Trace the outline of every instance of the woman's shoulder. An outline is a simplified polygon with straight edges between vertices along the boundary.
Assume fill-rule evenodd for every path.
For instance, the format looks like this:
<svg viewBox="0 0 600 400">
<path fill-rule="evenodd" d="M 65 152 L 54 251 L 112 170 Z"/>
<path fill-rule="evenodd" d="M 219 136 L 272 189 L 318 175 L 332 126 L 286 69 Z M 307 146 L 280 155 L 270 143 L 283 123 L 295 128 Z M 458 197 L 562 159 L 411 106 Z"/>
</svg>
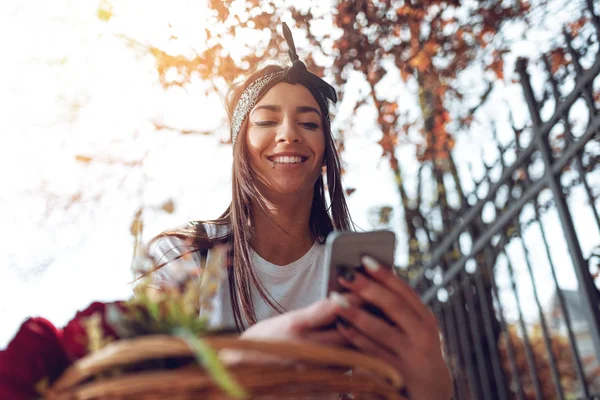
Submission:
<svg viewBox="0 0 600 400">
<path fill-rule="evenodd" d="M 158 263 L 163 263 L 174 259 L 180 257 L 186 253 L 191 254 L 206 251 L 210 246 L 212 241 L 225 237 L 229 234 L 230 229 L 228 224 L 220 224 L 202 221 L 191 221 L 176 228 L 165 231 L 156 238 L 152 242 L 148 249 L 148 253 Z"/>
<path fill-rule="evenodd" d="M 173 229 L 165 231 L 151 241 L 147 249 L 147 254 L 152 262 L 152 271 L 149 276 L 153 279 L 151 286 L 158 288 L 183 281 L 191 276 L 198 276 L 197 271 L 202 268 L 205 259 L 208 255 L 212 240 L 217 240 L 227 236 L 229 232 L 229 226 L 222 224 L 213 224 L 209 222 L 193 221 Z"/>
<path fill-rule="evenodd" d="M 198 230 L 203 230 L 210 239 L 215 239 L 224 237 L 230 234 L 230 225 L 226 223 L 219 223 L 208 221 L 192 221 L 188 223 L 188 225 Z"/>
</svg>

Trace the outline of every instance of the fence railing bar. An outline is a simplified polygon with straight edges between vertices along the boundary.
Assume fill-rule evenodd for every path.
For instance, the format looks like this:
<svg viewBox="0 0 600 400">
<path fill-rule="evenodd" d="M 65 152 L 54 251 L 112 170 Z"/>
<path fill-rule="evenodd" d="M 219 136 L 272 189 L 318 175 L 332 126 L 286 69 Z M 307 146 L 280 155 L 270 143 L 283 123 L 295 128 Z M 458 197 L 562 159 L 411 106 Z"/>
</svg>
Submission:
<svg viewBox="0 0 600 400">
<path fill-rule="evenodd" d="M 592 279 L 586 262 L 583 256 L 571 215 L 560 185 L 556 178 L 553 168 L 551 152 L 548 143 L 540 133 L 541 118 L 537 111 L 536 102 L 528 75 L 526 59 L 518 59 L 516 68 L 521 78 L 522 88 L 530 110 L 534 131 L 534 140 L 537 144 L 541 153 L 545 166 L 545 178 L 555 198 L 555 204 L 561 223 L 569 251 L 582 295 L 583 307 L 593 339 L 596 357 L 600 361 L 600 308 L 600 295 Z M 600 117 L 596 117 L 595 121 L 600 121 Z M 590 119 L 591 125 L 595 120 Z M 600 63 L 600 57 L 596 62 Z"/>
<path fill-rule="evenodd" d="M 565 37 L 566 42 L 568 51 L 572 58 L 575 69 L 578 76 L 583 75 L 585 71 L 580 62 L 580 58 L 577 52 L 573 47 L 572 42 L 572 37 L 569 32 L 563 29 L 563 34 Z M 593 97 L 592 88 L 593 80 L 589 84 L 584 86 L 582 90 L 582 94 L 588 108 L 590 121 L 593 116 L 597 115 Z"/>
<path fill-rule="evenodd" d="M 492 294 L 500 310 L 497 314 L 499 319 L 501 331 L 506 335 L 507 354 L 512 376 L 518 386 L 516 395 L 519 400 L 523 400 L 522 384 L 517 365 L 516 360 L 515 352 L 505 318 L 503 312 L 502 305 L 495 279 L 494 270 L 495 261 L 491 248 L 487 247 L 483 250 L 484 262 L 480 271 L 475 271 L 476 279 L 483 285 L 482 279 L 483 279 L 482 273 L 486 273 L 490 278 L 490 285 L 492 290 Z M 495 376 L 501 390 L 500 394 L 504 398 L 508 398 L 507 390 L 501 369 L 501 363 L 499 359 L 497 343 L 493 341 L 494 337 L 492 333 L 489 337 L 490 348 L 495 349 L 496 353 L 494 356 L 494 370 Z M 486 332 L 492 332 L 492 323 L 491 316 L 486 314 L 483 319 L 486 323 Z M 501 250 L 506 242 L 506 237 L 503 237 L 497 246 Z M 483 298 L 483 304 L 487 305 L 487 299 L 484 292 L 479 292 L 479 296 Z"/>
<path fill-rule="evenodd" d="M 482 270 L 474 272 L 475 290 L 479 298 L 478 309 L 476 309 L 472 291 L 467 289 L 465 293 L 469 310 L 468 314 L 470 321 L 472 332 L 474 338 L 482 338 L 478 322 L 473 320 L 474 313 L 484 320 L 482 322 L 485 332 L 485 337 L 488 347 L 488 359 L 480 356 L 479 352 L 483 352 L 485 344 L 480 339 L 475 342 L 480 367 L 478 370 L 482 375 L 483 386 L 486 390 L 485 397 L 490 393 L 493 399 L 508 399 L 508 395 L 505 375 L 503 371 L 497 341 L 500 332 L 496 332 L 492 319 L 495 314 L 493 306 L 492 294 L 485 286 L 483 281 Z M 459 194 L 461 205 L 463 211 L 468 203 L 464 192 L 461 190 Z M 516 369 L 516 364 L 513 359 L 509 357 L 509 363 L 511 368 L 511 372 L 519 379 Z M 469 227 L 469 235 L 473 237 L 478 235 L 475 226 Z M 493 379 L 496 385 L 491 387 L 491 376 L 488 369 L 490 362 L 493 370 Z M 450 162 L 453 169 L 453 174 L 457 174 L 454 163 Z M 468 281 L 468 275 L 464 273 L 465 281 Z M 486 248 L 485 253 L 489 255 L 489 248 Z M 488 302 L 488 293 L 490 293 L 490 302 Z M 493 281 L 493 275 L 490 275 L 490 280 Z M 433 246 L 430 239 L 429 244 L 432 248 Z M 519 393 L 519 400 L 523 394 Z M 492 260 L 489 264 L 493 264 Z"/>
<path fill-rule="evenodd" d="M 545 181 L 541 180 L 536 182 L 506 211 L 491 224 L 487 229 L 473 244 L 470 253 L 462 256 L 461 258 L 452 264 L 444 274 L 440 283 L 434 285 L 421 296 L 423 302 L 427 303 L 433 299 L 437 291 L 442 287 L 446 286 L 462 269 L 468 259 L 473 257 L 485 247 L 490 241 L 493 236 L 500 232 L 503 227 L 510 222 L 526 203 L 530 201 L 545 185 Z"/>
<path fill-rule="evenodd" d="M 461 233 L 466 230 L 475 218 L 479 217 L 485 203 L 491 199 L 502 185 L 509 181 L 513 173 L 526 162 L 526 158 L 530 156 L 535 150 L 535 146 L 530 146 L 519 154 L 517 160 L 509 167 L 503 173 L 499 181 L 492 185 L 489 189 L 488 194 L 479 200 L 476 205 L 472 206 L 457 222 L 457 226 L 451 231 L 445 234 L 444 238 L 435 246 L 430 258 L 429 264 L 434 265 L 439 263 L 441 259 L 455 243 Z M 416 277 L 411 280 L 411 286 L 415 286 L 425 278 L 423 269 Z"/>
<path fill-rule="evenodd" d="M 511 369 L 512 378 L 517 385 L 516 394 L 519 400 L 523 399 L 523 388 L 520 374 L 517 366 L 514 348 L 512 342 L 511 336 L 504 317 L 504 312 L 496 284 L 495 277 L 495 271 L 494 267 L 497 261 L 497 258 L 505 248 L 506 244 L 512 239 L 507 235 L 502 235 L 499 241 L 496 245 L 496 257 L 492 253 L 492 249 L 486 246 L 482 253 L 484 257 L 483 270 L 489 275 L 491 284 L 499 310 L 499 315 L 502 329 L 505 335 L 506 339 L 507 352 Z M 506 164 L 502 153 L 499 159 L 502 169 L 506 170 Z M 518 137 L 515 131 L 515 142 L 518 147 Z M 510 200 L 510 194 L 508 192 L 506 203 Z M 498 207 L 496 203 L 496 212 L 498 212 Z M 495 131 L 493 136 L 496 137 Z M 510 192 L 511 187 L 508 188 Z"/>
<path fill-rule="evenodd" d="M 546 186 L 547 176 L 546 176 L 531 185 L 511 207 L 507 210 L 492 223 L 488 226 L 486 231 L 473 243 L 471 252 L 452 264 L 444 274 L 442 280 L 439 284 L 435 284 L 422 295 L 422 300 L 427 304 L 434 296 L 438 289 L 446 285 L 460 270 L 468 259 L 472 257 L 484 247 L 496 233 L 513 218 L 522 208 L 522 207 L 541 191 L 542 187 Z M 577 143 L 567 149 L 560 159 L 556 160 L 552 168 L 553 173 L 559 172 L 586 143 L 596 134 L 600 128 L 600 117 L 596 117 L 586 132 Z M 448 233 L 448 237 L 454 234 L 459 235 L 462 226 L 458 226 L 454 231 Z M 478 204 L 482 209 L 484 202 L 488 202 L 483 200 Z M 500 181 L 498 187 L 505 183 Z M 422 272 L 424 278 L 424 269 Z"/>
<path fill-rule="evenodd" d="M 577 171 L 581 178 L 581 182 L 583 186 L 589 202 L 593 205 L 594 203 L 594 198 L 585 173 L 584 170 L 581 159 L 581 153 L 576 153 L 574 159 Z M 548 57 L 543 57 L 543 62 L 546 68 L 554 95 L 555 102 L 558 104 L 560 95 L 559 91 L 558 84 L 552 73 L 552 69 Z M 574 144 L 576 140 L 571 129 L 571 125 L 567 114 L 564 114 L 562 121 L 564 126 L 565 132 L 564 131 L 565 136 L 566 148 Z M 600 232 L 600 216 L 596 208 L 592 205 L 591 209 L 599 232 Z"/>
<path fill-rule="evenodd" d="M 444 309 L 445 324 L 448 334 L 448 342 L 450 350 L 450 357 L 451 363 L 456 364 L 452 366 L 460 368 L 452 368 L 455 383 L 454 388 L 457 399 L 466 399 L 465 378 L 460 367 L 465 364 L 462 361 L 461 354 L 459 350 L 459 345 L 456 339 L 455 325 L 453 322 L 454 319 L 452 315 L 452 305 L 449 300 L 445 311 Z"/>
<path fill-rule="evenodd" d="M 499 356 L 498 346 L 496 342 L 496 336 L 493 328 L 492 321 L 493 315 L 483 311 L 482 315 L 484 324 L 484 328 L 489 350 L 492 356 L 492 363 L 496 387 L 498 389 L 500 398 L 507 398 L 507 390 L 501 363 Z M 479 300 L 480 310 L 488 310 L 493 309 L 493 304 L 488 304 L 488 300 L 486 294 L 486 290 L 484 287 L 482 271 L 474 271 L 475 278 L 476 290 Z M 513 378 L 518 378 L 518 373 L 516 376 L 516 363 L 513 363 L 514 360 L 510 357 L 511 353 L 509 351 L 509 363 L 513 374 Z M 500 326 L 503 330 L 504 325 L 503 320 L 503 316 L 501 316 Z M 492 283 L 491 285 L 492 293 L 494 288 Z M 493 275 L 489 278 L 493 281 Z"/>
<path fill-rule="evenodd" d="M 552 350 L 552 340 L 550 337 L 547 324 L 540 301 L 534 274 L 533 273 L 533 268 L 531 263 L 529 251 L 525 243 L 519 224 L 516 224 L 519 238 L 525 257 L 525 261 L 530 279 L 535 302 L 538 310 L 538 316 L 542 331 L 542 335 L 545 347 L 548 354 L 548 358 L 552 377 L 557 393 L 559 399 L 564 399 L 564 394 L 560 379 L 559 373 L 557 369 L 557 362 Z"/>
<path fill-rule="evenodd" d="M 556 294 L 564 317 L 567 330 L 567 336 L 574 360 L 577 377 L 582 388 L 584 396 L 589 396 L 587 385 L 578 349 L 576 343 L 570 319 L 570 312 L 567 307 L 563 292 L 560 288 L 553 260 L 550 252 L 550 248 L 536 202 L 534 204 L 537 222 L 540 230 L 551 272 L 552 277 L 556 288 Z"/>
<path fill-rule="evenodd" d="M 469 389 L 473 399 L 478 399 L 482 390 L 479 386 L 479 382 L 473 368 L 471 344 L 470 336 L 466 328 L 468 324 L 464 317 L 464 303 L 461 297 L 460 283 L 458 281 L 454 291 L 454 293 L 450 296 L 450 300 L 453 305 L 457 321 L 460 346 L 463 352 L 463 358 L 465 362 L 469 384 Z"/>
<path fill-rule="evenodd" d="M 586 0 L 586 4 L 589 11 L 591 15 L 591 21 L 596 30 L 596 34 L 600 39 L 600 18 L 594 11 L 594 7 L 593 0 Z M 599 51 L 600 53 L 600 48 Z"/>
<path fill-rule="evenodd" d="M 465 272 L 462 275 L 462 285 L 465 298 L 468 309 L 467 314 L 469 321 L 469 325 L 474 346 L 477 359 L 478 370 L 478 378 L 482 383 L 483 395 L 486 400 L 489 399 L 492 394 L 492 389 L 488 378 L 489 374 L 487 368 L 486 361 L 483 352 L 481 340 L 483 337 L 479 328 L 479 324 L 475 317 L 477 315 L 487 314 L 486 312 L 482 313 L 477 309 L 473 300 L 471 281 Z M 493 352 L 494 348 L 489 350 Z"/>
<path fill-rule="evenodd" d="M 538 131 L 540 136 L 547 136 L 552 129 L 559 121 L 563 116 L 563 115 L 568 113 L 573 104 L 578 100 L 589 84 L 593 82 L 594 78 L 600 73 L 600 56 L 589 69 L 585 73 L 578 77 L 574 87 L 571 92 L 556 109 L 555 113 L 546 121 L 539 125 Z M 529 145 L 530 146 L 538 147 L 533 139 Z"/>
<path fill-rule="evenodd" d="M 532 380 L 536 397 L 538 400 L 543 398 L 539 380 L 539 377 L 532 348 L 524 319 L 519 295 L 512 263 L 508 254 L 504 248 L 503 253 L 507 263 L 507 268 L 508 268 L 511 287 L 517 306 L 519 325 L 522 331 L 526 358 L 527 363 Z"/>
<path fill-rule="evenodd" d="M 507 145 L 501 145 L 493 130 L 498 153 L 490 164 L 483 161 L 481 179 L 470 178 L 476 184 L 468 196 L 457 186 L 461 202 L 458 208 L 447 209 L 445 193 L 439 189 L 440 181 L 450 173 L 458 184 L 458 173 L 451 157 L 451 168 L 442 170 L 434 163 L 432 172 L 438 185 L 438 204 L 431 207 L 432 212 L 416 212 L 422 221 L 413 223 L 427 235 L 428 246 L 419 246 L 426 254 L 419 257 L 411 256 L 418 272 L 411 282 L 424 302 L 431 305 L 438 318 L 454 380 L 456 400 L 480 399 L 484 400 L 566 398 L 596 398 L 589 391 L 597 390 L 586 377 L 587 361 L 593 353 L 600 362 L 600 293 L 595 288 L 588 262 L 583 256 L 573 217 L 579 215 L 571 203 L 575 194 L 591 205 L 594 222 L 582 220 L 600 233 L 600 216 L 593 178 L 597 161 L 592 141 L 600 136 L 600 109 L 594 100 L 594 81 L 600 74 L 600 47 L 587 70 L 581 64 L 595 53 L 574 40 L 565 29 L 564 51 L 572 58 L 570 66 L 551 72 L 555 66 L 549 56 L 541 57 L 550 78 L 539 101 L 535 98 L 526 68 L 527 61 L 519 58 L 515 70 L 520 74 L 524 100 L 528 106 L 532 123 L 517 125 L 508 104 L 514 139 Z M 558 279 L 560 275 L 548 239 L 562 240 L 547 232 L 542 219 L 549 210 L 556 210 L 577 277 L 585 312 L 577 321 L 588 320 L 593 347 L 581 347 L 578 327 L 566 292 L 561 291 Z M 554 305 L 564 311 L 554 315 L 565 338 L 555 336 L 550 325 L 550 317 L 542 307 L 535 278 L 541 270 L 534 269 L 533 249 L 528 230 L 538 224 L 542 237 L 536 248 L 543 245 L 556 291 Z M 510 259 L 506 244 L 519 240 L 525 258 Z M 583 132 L 570 123 L 574 112 L 584 111 L 588 112 Z M 600 37 L 600 19 L 594 9 L 596 0 L 585 0 L 592 15 L 591 21 Z M 551 117 L 543 122 L 540 117 L 541 107 L 553 97 L 555 103 Z M 491 201 L 496 217 L 488 224 L 481 219 Z M 508 280 L 507 287 L 497 287 L 496 276 L 501 270 Z M 469 248 L 462 252 L 458 244 L 463 235 L 469 235 Z M 570 92 L 563 96 L 560 85 L 568 80 Z M 582 29 L 581 39 L 590 43 L 589 29 Z M 465 267 L 471 259 L 475 259 L 475 270 L 467 272 Z M 507 270 L 497 267 L 498 256 L 507 262 Z M 532 182 L 527 174 L 540 171 L 540 178 Z M 525 215 L 527 204 L 533 204 L 535 214 Z M 557 344 L 573 356 L 557 353 Z M 422 187 L 419 179 L 419 200 Z M 528 289 L 526 299 L 522 291 Z"/>
<path fill-rule="evenodd" d="M 562 170 L 584 147 L 588 142 L 594 138 L 594 136 L 600 134 L 600 116 L 597 116 L 592 120 L 585 133 L 581 136 L 577 142 L 566 148 L 561 156 L 553 161 L 552 168 L 553 175 L 559 174 Z"/>
<path fill-rule="evenodd" d="M 485 203 L 491 199 L 499 188 L 509 180 L 516 170 L 526 164 L 526 160 L 537 148 L 537 144 L 533 139 L 524 150 L 518 153 L 517 158 L 510 167 L 505 170 L 498 181 L 490 187 L 487 195 L 480 199 L 478 203 L 467 211 L 458 222 L 456 228 L 446 234 L 444 238 L 437 244 L 430 258 L 430 264 L 434 265 L 438 263 L 443 256 L 467 227 L 481 212 Z M 573 90 L 557 108 L 553 116 L 538 129 L 539 135 L 547 135 L 554 126 L 570 108 L 575 101 L 579 98 L 581 90 L 593 80 L 595 76 L 600 73 L 600 56 L 596 61 L 576 83 Z M 564 163 L 565 164 L 570 160 L 575 152 L 582 148 L 585 143 L 580 143 L 586 141 L 593 137 L 600 124 L 600 119 L 596 118 L 591 124 L 587 132 L 580 139 L 578 143 L 566 150 L 559 161 L 555 161 L 555 165 Z M 411 285 L 415 286 L 424 279 L 424 269 L 416 277 L 411 280 Z"/>
</svg>

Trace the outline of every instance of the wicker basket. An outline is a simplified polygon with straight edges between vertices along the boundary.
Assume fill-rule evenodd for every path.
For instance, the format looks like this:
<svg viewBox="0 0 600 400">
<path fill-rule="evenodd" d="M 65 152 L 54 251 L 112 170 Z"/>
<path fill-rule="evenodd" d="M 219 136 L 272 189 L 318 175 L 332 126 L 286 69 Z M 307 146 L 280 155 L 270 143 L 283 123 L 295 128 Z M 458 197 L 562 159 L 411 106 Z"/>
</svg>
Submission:
<svg viewBox="0 0 600 400">
<path fill-rule="evenodd" d="M 251 398 L 287 399 L 296 398 L 325 398 L 336 399 L 340 393 L 353 393 L 356 398 L 399 399 L 398 390 L 403 386 L 402 378 L 395 369 L 375 358 L 350 350 L 334 349 L 320 345 L 285 342 L 252 341 L 231 337 L 217 337 L 205 337 L 204 342 L 216 350 L 237 350 L 257 352 L 286 361 L 260 364 L 244 362 L 227 365 L 228 369 L 236 381 L 243 386 Z M 192 357 L 192 352 L 185 342 L 176 337 L 155 335 L 115 342 L 72 365 L 55 383 L 45 396 L 46 400 L 91 399 L 222 399 L 228 398 L 201 367 L 191 365 L 169 370 L 152 370 L 133 373 L 126 372 L 112 377 L 107 373 L 116 369 L 126 371 L 128 366 L 135 365 L 153 359 Z M 352 369 L 366 372 L 349 374 L 343 372 Z M 94 375 L 102 378 L 91 379 Z"/>
</svg>

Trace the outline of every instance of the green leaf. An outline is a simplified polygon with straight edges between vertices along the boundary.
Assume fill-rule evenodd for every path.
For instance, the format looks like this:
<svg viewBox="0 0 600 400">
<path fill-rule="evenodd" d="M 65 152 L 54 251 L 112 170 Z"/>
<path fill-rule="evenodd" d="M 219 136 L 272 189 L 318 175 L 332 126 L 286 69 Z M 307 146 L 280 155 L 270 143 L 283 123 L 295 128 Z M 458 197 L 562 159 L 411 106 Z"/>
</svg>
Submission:
<svg viewBox="0 0 600 400">
<path fill-rule="evenodd" d="M 218 358 L 217 353 L 203 341 L 194 335 L 188 329 L 175 328 L 174 335 L 182 338 L 195 353 L 196 360 L 204 366 L 211 377 L 216 381 L 218 385 L 232 397 L 240 399 L 246 398 L 248 395 L 241 386 L 237 384 L 233 378 L 225 368 Z"/>
<path fill-rule="evenodd" d="M 159 305 L 156 303 L 149 301 L 145 304 L 152 320 L 155 321 L 159 321 L 160 319 L 160 314 Z"/>
</svg>

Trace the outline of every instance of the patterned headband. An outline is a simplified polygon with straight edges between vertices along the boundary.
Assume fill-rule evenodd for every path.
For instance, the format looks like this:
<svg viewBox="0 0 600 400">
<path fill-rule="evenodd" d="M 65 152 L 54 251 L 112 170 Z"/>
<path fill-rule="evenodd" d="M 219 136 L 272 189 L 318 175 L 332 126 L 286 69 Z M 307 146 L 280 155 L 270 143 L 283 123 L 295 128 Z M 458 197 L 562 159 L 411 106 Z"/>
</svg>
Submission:
<svg viewBox="0 0 600 400">
<path fill-rule="evenodd" d="M 323 110 L 327 124 L 329 124 L 329 115 L 327 109 L 327 99 L 331 100 L 333 103 L 337 102 L 337 96 L 334 88 L 322 79 L 307 71 L 305 64 L 298 57 L 291 32 L 286 23 L 283 23 L 283 33 L 289 49 L 288 53 L 292 62 L 292 67 L 286 71 L 280 71 L 268 74 L 251 83 L 243 92 L 234 109 L 231 122 L 231 130 L 232 146 L 234 150 L 236 141 L 242 125 L 249 113 L 256 104 L 259 97 L 264 87 L 274 80 L 281 77 L 283 81 L 293 84 L 299 83 L 309 89 Z"/>
<path fill-rule="evenodd" d="M 234 150 L 237 137 L 243 123 L 250 111 L 256 104 L 259 95 L 264 87 L 275 78 L 283 74 L 285 71 L 278 71 L 267 75 L 266 75 L 258 79 L 249 85 L 244 91 L 237 103 L 233 113 L 231 124 L 232 145 Z"/>
</svg>

